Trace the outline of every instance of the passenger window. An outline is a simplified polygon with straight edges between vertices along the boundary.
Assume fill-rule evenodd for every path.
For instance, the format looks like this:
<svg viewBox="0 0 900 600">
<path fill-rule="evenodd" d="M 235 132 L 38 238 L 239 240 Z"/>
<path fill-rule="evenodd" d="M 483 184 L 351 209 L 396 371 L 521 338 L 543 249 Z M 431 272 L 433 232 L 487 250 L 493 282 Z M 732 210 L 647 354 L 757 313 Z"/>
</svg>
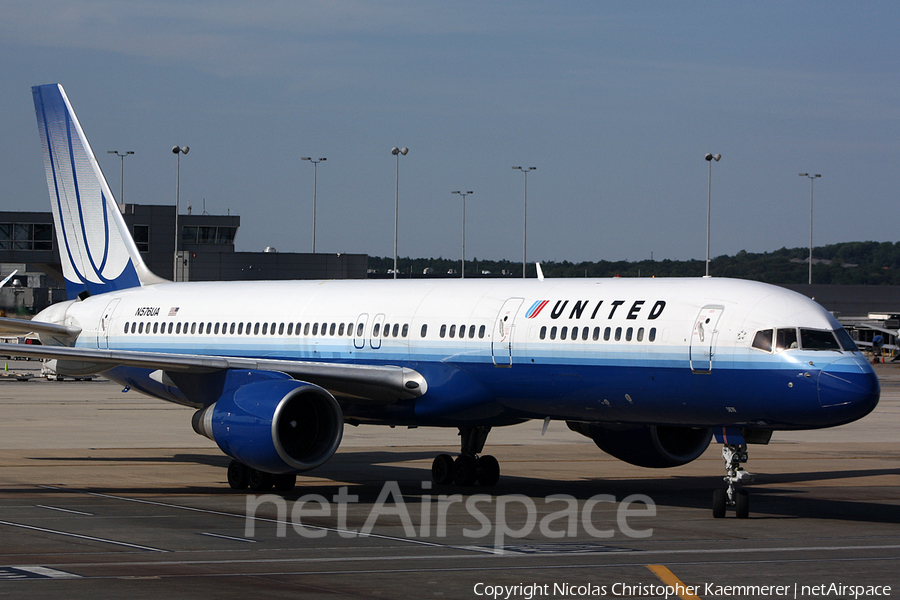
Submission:
<svg viewBox="0 0 900 600">
<path fill-rule="evenodd" d="M 637 338 L 636 338 L 638 342 L 642 342 L 644 337 L 644 328 L 639 328 L 637 332 Z"/>
<path fill-rule="evenodd" d="M 392 332 L 392 336 L 396 338 L 398 336 L 399 332 L 399 324 L 395 323 L 393 326 Z"/>
<path fill-rule="evenodd" d="M 589 327 L 585 327 L 583 328 L 582 329 L 582 340 L 585 341 L 588 339 L 589 331 Z"/>
<path fill-rule="evenodd" d="M 191 335 L 194 335 L 196 332 L 196 323 L 191 323 Z"/>
<path fill-rule="evenodd" d="M 306 323 L 304 326 L 304 335 L 307 336 L 310 334 L 310 328 L 311 324 L 310 323 Z M 361 336 L 361 331 L 360 334 Z"/>
<path fill-rule="evenodd" d="M 383 337 L 387 338 L 390 334 L 391 325 L 387 323 L 384 324 L 383 333 Z"/>
<path fill-rule="evenodd" d="M 565 340 L 567 339 L 567 335 L 568 327 L 565 326 L 561 328 L 560 333 L 560 338 L 561 340 Z"/>
<path fill-rule="evenodd" d="M 408 332 L 409 326 L 408 324 L 404 324 L 402 328 L 401 335 L 401 337 L 405 338 L 408 336 Z"/>
<path fill-rule="evenodd" d="M 479 336 L 478 334 L 479 339 L 483 339 L 485 335 L 486 331 L 486 327 L 485 325 L 481 325 L 479 329 Z"/>
<path fill-rule="evenodd" d="M 327 331 L 328 324 L 326 323 L 322 323 L 321 330 L 321 335 L 326 335 Z"/>
<path fill-rule="evenodd" d="M 330 330 L 329 332 L 331 336 L 334 336 L 336 327 L 336 323 L 332 323 L 330 326 Z"/>
<path fill-rule="evenodd" d="M 158 322 L 154 322 L 153 327 L 153 333 L 156 334 L 158 333 L 158 327 L 159 323 Z"/>
<path fill-rule="evenodd" d="M 347 334 L 348 336 L 352 336 L 353 334 L 354 325 L 352 322 L 347 324 Z"/>
<path fill-rule="evenodd" d="M 649 332 L 648 342 L 653 342 L 655 341 L 657 332 L 656 328 L 651 328 Z"/>
<path fill-rule="evenodd" d="M 357 337 L 361 337 L 363 333 L 364 327 L 364 325 L 361 321 L 357 326 Z"/>
<path fill-rule="evenodd" d="M 301 323 L 297 322 L 295 326 L 295 335 L 299 336 L 300 334 L 301 336 Z"/>
<path fill-rule="evenodd" d="M 578 338 L 579 328 L 577 327 L 573 327 L 572 330 L 571 335 L 571 339 L 573 340 L 577 340 Z"/>
<path fill-rule="evenodd" d="M 206 328 L 206 333 L 209 334 L 210 334 L 212 326 L 212 324 L 211 323 L 207 323 Z"/>
<path fill-rule="evenodd" d="M 456 325 L 451 325 L 450 328 L 449 333 L 449 337 L 454 339 L 456 330 Z"/>
<path fill-rule="evenodd" d="M 243 333 L 243 324 L 242 322 L 238 324 L 238 327 L 237 331 L 238 335 L 242 335 Z"/>
<path fill-rule="evenodd" d="M 218 336 L 220 324 L 217 322 L 216 324 L 215 322 L 214 333 Z"/>
<path fill-rule="evenodd" d="M 421 328 L 420 337 L 424 338 L 426 337 L 427 329 L 427 324 L 423 324 Z"/>
<path fill-rule="evenodd" d="M 611 333 L 611 329 L 610 327 L 606 327 L 604 331 L 604 341 L 609 341 L 610 339 Z"/>
<path fill-rule="evenodd" d="M 294 324 L 289 322 L 287 330 L 287 335 L 289 336 L 293 335 L 293 330 Z"/>
<path fill-rule="evenodd" d="M 539 339 L 544 340 L 546 336 L 547 331 L 547 327 L 546 326 L 542 326 L 540 330 Z"/>
<path fill-rule="evenodd" d="M 550 338 L 551 340 L 555 340 L 557 335 L 557 326 L 552 326 L 550 332 Z"/>
<path fill-rule="evenodd" d="M 633 333 L 633 329 L 634 328 L 630 327 L 626 330 L 625 340 L 629 342 L 632 341 Z"/>
<path fill-rule="evenodd" d="M 338 336 L 343 336 L 345 328 L 345 325 L 342 321 L 339 326 L 338 331 Z M 291 334 L 290 329 L 290 325 L 289 328 L 288 335 L 290 335 Z"/>
<path fill-rule="evenodd" d="M 176 326 L 176 334 L 180 334 L 181 332 L 182 325 L 180 321 Z"/>
<path fill-rule="evenodd" d="M 797 340 L 797 334 L 796 329 L 791 328 L 791 329 L 777 329 L 776 346 L 776 351 L 778 352 L 789 349 L 794 349 L 798 347 Z"/>
<path fill-rule="evenodd" d="M 279 326 L 278 331 L 278 335 L 283 335 L 284 333 L 284 323 L 280 323 Z"/>
<path fill-rule="evenodd" d="M 600 333 L 600 328 L 598 327 L 594 327 L 593 331 L 592 340 L 595 341 L 599 341 Z"/>
<path fill-rule="evenodd" d="M 773 346 L 773 329 L 766 329 L 764 330 L 757 331 L 752 342 L 752 348 L 754 348 L 766 352 L 772 352 Z"/>
<path fill-rule="evenodd" d="M 376 323 L 374 327 L 372 337 L 378 337 L 380 332 L 381 325 L 380 323 Z M 314 328 L 314 334 L 315 332 L 315 326 Z"/>
<path fill-rule="evenodd" d="M 622 336 L 622 329 L 621 327 L 617 327 L 615 331 L 615 341 L 620 341 Z"/>
<path fill-rule="evenodd" d="M 126 321 L 124 329 L 125 334 L 127 334 L 129 333 L 130 323 Z"/>
<path fill-rule="evenodd" d="M 446 334 L 446 330 L 447 328 L 446 324 L 442 324 L 440 330 L 439 334 L 440 338 L 444 338 Z"/>
<path fill-rule="evenodd" d="M 142 321 L 139 325 L 139 333 L 143 334 L 144 325 Z"/>
<path fill-rule="evenodd" d="M 805 329 L 801 329 L 800 332 L 801 347 L 805 350 L 841 350 L 837 340 L 831 331 Z"/>
<path fill-rule="evenodd" d="M 475 337 L 475 333 L 476 327 L 475 325 L 470 325 L 469 329 L 469 333 L 468 337 L 471 339 Z"/>
</svg>

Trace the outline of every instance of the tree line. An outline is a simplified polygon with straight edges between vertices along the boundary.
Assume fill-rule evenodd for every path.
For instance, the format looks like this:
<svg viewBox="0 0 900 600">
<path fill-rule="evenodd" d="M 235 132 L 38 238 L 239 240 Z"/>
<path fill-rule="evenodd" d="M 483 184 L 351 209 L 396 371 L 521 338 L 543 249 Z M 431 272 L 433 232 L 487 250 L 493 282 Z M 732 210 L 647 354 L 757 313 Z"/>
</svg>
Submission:
<svg viewBox="0 0 900 600">
<path fill-rule="evenodd" d="M 813 248 L 813 284 L 865 285 L 900 285 L 900 242 L 847 242 Z M 710 276 L 747 279 L 776 284 L 802 284 L 808 281 L 808 248 L 782 248 L 773 252 L 751 253 L 743 250 L 732 256 L 723 255 L 710 260 Z M 600 261 L 591 262 L 541 261 L 542 271 L 546 277 L 696 277 L 705 275 L 705 260 L 684 260 Z M 438 258 L 414 258 L 404 257 L 398 259 L 398 270 L 401 277 L 460 277 L 461 260 Z M 474 258 L 466 261 L 466 277 L 522 277 L 521 262 L 487 260 Z M 369 277 L 390 277 L 388 271 L 393 268 L 393 257 L 368 257 Z M 535 263 L 529 263 L 527 274 L 530 278 L 535 276 Z"/>
</svg>

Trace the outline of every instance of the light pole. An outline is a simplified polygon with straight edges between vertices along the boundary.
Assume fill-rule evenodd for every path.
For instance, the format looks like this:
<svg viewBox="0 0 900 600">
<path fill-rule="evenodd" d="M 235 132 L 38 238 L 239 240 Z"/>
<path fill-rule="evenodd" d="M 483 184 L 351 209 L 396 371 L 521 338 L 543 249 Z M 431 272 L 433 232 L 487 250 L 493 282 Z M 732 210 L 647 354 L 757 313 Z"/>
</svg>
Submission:
<svg viewBox="0 0 900 600">
<path fill-rule="evenodd" d="M 400 155 L 407 155 L 409 149 L 405 147 L 403 148 L 393 147 L 391 153 L 397 157 L 396 164 L 395 210 L 394 247 L 394 259 L 393 278 L 397 280 L 398 258 L 398 226 L 399 204 L 399 159 Z"/>
<path fill-rule="evenodd" d="M 457 194 L 461 196 L 463 201 L 462 204 L 462 263 L 461 278 L 465 278 L 465 226 L 466 222 L 465 211 L 465 203 L 467 195 L 473 194 L 473 191 L 468 191 L 464 192 L 460 191 L 453 191 L 452 194 Z"/>
<path fill-rule="evenodd" d="M 133 155 L 135 151 L 127 151 L 123 153 L 119 153 L 116 149 L 112 151 L 108 151 L 108 154 L 114 154 L 120 157 L 121 159 L 120 186 L 120 191 L 119 204 L 124 204 L 124 158 L 129 155 Z"/>
<path fill-rule="evenodd" d="M 189 153 L 189 146 L 180 147 L 176 145 L 172 147 L 172 152 L 176 154 L 177 160 L 176 183 L 176 201 L 175 224 L 175 240 L 174 244 L 175 248 L 173 264 L 173 280 L 176 281 L 178 280 L 177 276 L 179 263 L 178 249 L 179 245 L 179 217 L 180 195 L 180 155 Z"/>
<path fill-rule="evenodd" d="M 804 177 L 808 177 L 810 180 L 810 225 L 809 258 L 809 278 L 808 282 L 810 286 L 812 283 L 813 247 L 813 186 L 815 178 L 822 178 L 821 174 L 810 175 L 809 173 L 800 173 L 799 176 Z"/>
<path fill-rule="evenodd" d="M 317 166 L 319 162 L 327 161 L 327 158 L 319 158 L 318 160 L 314 160 L 310 157 L 301 157 L 302 160 L 311 162 L 314 166 L 314 192 L 313 215 L 313 225 L 312 248 L 312 253 L 315 253 L 316 249 L 316 207 L 317 185 Z"/>
<path fill-rule="evenodd" d="M 707 227 L 706 246 L 706 272 L 705 277 L 710 277 L 709 271 L 710 261 L 710 229 L 711 195 L 711 169 L 713 159 L 717 162 L 721 159 L 721 154 L 715 154 L 707 153 L 704 158 L 709 164 L 708 193 Z"/>
<path fill-rule="evenodd" d="M 513 166 L 512 170 L 519 170 L 524 173 L 524 207 L 523 230 L 523 278 L 527 277 L 526 276 L 527 252 L 527 176 L 530 171 L 536 170 L 536 167 L 528 167 L 527 169 L 520 166 Z"/>
</svg>

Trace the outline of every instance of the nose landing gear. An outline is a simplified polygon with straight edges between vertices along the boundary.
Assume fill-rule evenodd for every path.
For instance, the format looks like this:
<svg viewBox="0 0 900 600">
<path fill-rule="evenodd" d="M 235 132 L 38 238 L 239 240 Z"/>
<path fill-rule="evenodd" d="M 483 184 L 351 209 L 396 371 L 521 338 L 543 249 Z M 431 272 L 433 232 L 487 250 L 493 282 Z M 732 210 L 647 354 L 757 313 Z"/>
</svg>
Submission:
<svg viewBox="0 0 900 600">
<path fill-rule="evenodd" d="M 726 468 L 726 475 L 723 480 L 728 484 L 727 490 L 719 488 L 713 492 L 713 518 L 725 518 L 727 508 L 733 507 L 737 518 L 749 518 L 749 496 L 746 490 L 736 489 L 736 485 L 742 483 L 749 483 L 753 481 L 753 476 L 740 465 L 748 461 L 747 444 L 724 444 L 722 453 Z"/>
</svg>

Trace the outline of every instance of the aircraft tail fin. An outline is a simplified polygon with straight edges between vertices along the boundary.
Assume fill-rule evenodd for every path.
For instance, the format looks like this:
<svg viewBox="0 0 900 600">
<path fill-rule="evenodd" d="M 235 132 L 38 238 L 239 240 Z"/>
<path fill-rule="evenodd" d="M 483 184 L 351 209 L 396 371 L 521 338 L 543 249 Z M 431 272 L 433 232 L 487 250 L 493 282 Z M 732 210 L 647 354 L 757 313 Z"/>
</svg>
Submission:
<svg viewBox="0 0 900 600">
<path fill-rule="evenodd" d="M 141 257 L 77 118 L 61 84 L 35 85 L 32 89 L 63 273 L 68 297 L 72 299 L 86 292 L 91 295 L 166 281 L 149 271 Z"/>
</svg>

